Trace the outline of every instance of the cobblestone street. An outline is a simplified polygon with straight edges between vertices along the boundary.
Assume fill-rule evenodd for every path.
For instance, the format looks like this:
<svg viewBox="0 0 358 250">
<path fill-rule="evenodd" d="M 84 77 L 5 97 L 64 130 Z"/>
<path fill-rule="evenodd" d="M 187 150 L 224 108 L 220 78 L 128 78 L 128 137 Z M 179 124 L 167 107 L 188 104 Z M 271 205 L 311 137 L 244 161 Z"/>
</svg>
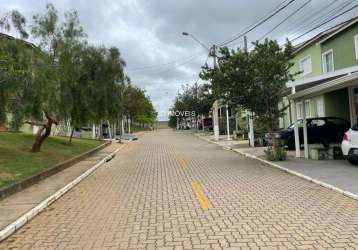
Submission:
<svg viewBox="0 0 358 250">
<path fill-rule="evenodd" d="M 103 166 L 13 235 L 0 244 L 0 249 L 203 249 L 358 249 L 358 201 L 346 197 L 340 194 L 286 173 L 263 165 L 257 162 L 203 141 L 189 133 L 162 130 L 144 134 L 136 141 L 129 143 L 123 147 L 112 161 Z"/>
</svg>

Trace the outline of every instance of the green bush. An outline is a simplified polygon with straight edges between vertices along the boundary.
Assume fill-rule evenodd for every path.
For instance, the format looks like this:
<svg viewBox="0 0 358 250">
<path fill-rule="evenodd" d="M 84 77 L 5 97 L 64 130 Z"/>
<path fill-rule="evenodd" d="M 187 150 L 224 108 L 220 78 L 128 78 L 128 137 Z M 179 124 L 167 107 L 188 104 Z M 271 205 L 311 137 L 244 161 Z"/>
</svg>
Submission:
<svg viewBox="0 0 358 250">
<path fill-rule="evenodd" d="M 286 160 L 287 156 L 287 153 L 284 147 L 278 147 L 275 153 L 271 145 L 270 147 L 267 148 L 267 150 L 265 150 L 266 158 L 267 160 L 272 161 L 282 161 Z"/>
</svg>

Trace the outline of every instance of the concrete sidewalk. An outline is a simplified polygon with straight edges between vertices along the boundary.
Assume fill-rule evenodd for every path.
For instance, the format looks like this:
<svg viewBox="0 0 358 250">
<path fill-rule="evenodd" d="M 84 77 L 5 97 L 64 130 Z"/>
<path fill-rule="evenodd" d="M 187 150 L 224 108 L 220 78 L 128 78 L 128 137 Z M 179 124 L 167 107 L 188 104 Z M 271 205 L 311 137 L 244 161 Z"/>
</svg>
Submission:
<svg viewBox="0 0 358 250">
<path fill-rule="evenodd" d="M 27 188 L 0 201 L 0 231 L 30 210 L 38 205 L 38 204 L 51 195 L 79 176 L 117 148 L 121 148 L 124 144 L 119 144 L 113 141 L 113 143 L 84 160 L 62 171 L 43 180 L 38 183 Z"/>
<path fill-rule="evenodd" d="M 358 166 L 354 166 L 344 160 L 309 160 L 295 157 L 295 151 L 287 151 L 288 156 L 286 161 L 278 162 L 272 162 L 272 164 L 277 165 L 282 168 L 303 175 L 307 177 L 327 184 L 341 190 L 344 192 L 352 193 L 353 195 L 358 196 Z M 249 147 L 248 142 L 246 141 L 225 140 L 226 136 L 221 136 L 219 141 L 215 141 L 212 135 L 205 133 L 198 133 L 196 135 L 205 140 L 216 144 L 223 147 L 253 158 L 265 159 L 265 155 L 264 151 L 267 147 L 257 147 L 253 148 Z"/>
</svg>

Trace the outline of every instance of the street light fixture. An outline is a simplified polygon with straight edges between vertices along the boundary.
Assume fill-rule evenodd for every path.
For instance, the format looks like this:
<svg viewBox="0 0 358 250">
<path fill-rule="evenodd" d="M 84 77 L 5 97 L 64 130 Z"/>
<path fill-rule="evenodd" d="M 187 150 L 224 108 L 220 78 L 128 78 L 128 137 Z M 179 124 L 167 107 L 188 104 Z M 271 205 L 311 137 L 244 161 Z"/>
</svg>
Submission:
<svg viewBox="0 0 358 250">
<path fill-rule="evenodd" d="M 209 52 L 209 56 L 212 56 L 213 58 L 213 65 L 215 69 L 216 67 L 216 45 L 212 45 L 209 49 L 209 46 L 208 46 L 203 43 L 193 35 L 187 32 L 182 32 L 182 35 L 185 36 L 189 36 L 195 41 L 198 43 Z M 216 142 L 218 139 L 219 141 L 219 127 L 217 113 L 217 108 L 216 106 L 214 107 L 213 105 L 213 114 L 217 114 L 213 116 L 214 126 L 214 132 Z M 196 83 L 196 91 L 197 89 L 197 81 Z"/>
<path fill-rule="evenodd" d="M 206 45 L 203 43 L 193 35 L 187 32 L 182 32 L 182 35 L 185 36 L 189 36 L 195 41 L 198 43 L 204 48 L 210 52 L 211 52 L 211 48 L 210 48 Z"/>
</svg>

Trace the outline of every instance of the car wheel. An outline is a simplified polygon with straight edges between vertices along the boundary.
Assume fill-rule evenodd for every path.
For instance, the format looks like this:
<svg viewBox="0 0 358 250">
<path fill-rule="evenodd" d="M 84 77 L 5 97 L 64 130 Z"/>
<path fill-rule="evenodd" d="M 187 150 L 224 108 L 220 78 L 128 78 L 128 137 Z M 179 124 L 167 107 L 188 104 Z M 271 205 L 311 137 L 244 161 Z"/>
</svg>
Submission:
<svg viewBox="0 0 358 250">
<path fill-rule="evenodd" d="M 349 162 L 353 165 L 358 165 L 358 160 L 348 159 Z"/>
</svg>

